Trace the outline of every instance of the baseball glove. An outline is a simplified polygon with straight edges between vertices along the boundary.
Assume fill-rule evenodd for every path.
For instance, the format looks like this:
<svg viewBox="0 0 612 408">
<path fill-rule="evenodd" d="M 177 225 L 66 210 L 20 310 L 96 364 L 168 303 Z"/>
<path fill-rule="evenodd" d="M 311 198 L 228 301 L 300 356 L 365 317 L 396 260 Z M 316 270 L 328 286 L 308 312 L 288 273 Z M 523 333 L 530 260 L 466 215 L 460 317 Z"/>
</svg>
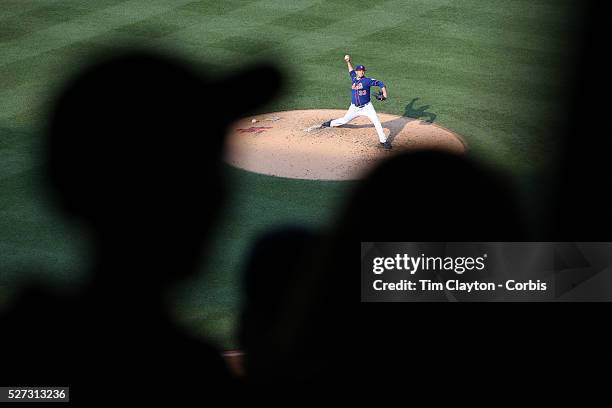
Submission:
<svg viewBox="0 0 612 408">
<path fill-rule="evenodd" d="M 386 100 L 386 99 L 382 93 L 376 93 L 375 96 L 376 99 L 380 101 L 382 101 Z"/>
</svg>

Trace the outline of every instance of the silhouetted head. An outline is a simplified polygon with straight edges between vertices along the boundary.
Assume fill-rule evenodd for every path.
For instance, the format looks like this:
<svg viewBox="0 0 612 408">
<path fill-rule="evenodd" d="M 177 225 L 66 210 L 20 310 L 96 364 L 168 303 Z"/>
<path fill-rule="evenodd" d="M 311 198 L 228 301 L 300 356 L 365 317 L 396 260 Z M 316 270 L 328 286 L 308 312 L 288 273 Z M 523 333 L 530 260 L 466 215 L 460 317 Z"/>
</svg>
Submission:
<svg viewBox="0 0 612 408">
<path fill-rule="evenodd" d="M 450 340 L 462 351 L 480 348 L 478 341 L 466 347 L 466 340 L 481 333 L 490 334 L 480 320 L 458 308 L 450 309 L 425 302 L 405 303 L 361 303 L 360 259 L 359 254 L 360 242 L 384 242 L 521 241 L 523 237 L 516 197 L 505 177 L 468 157 L 435 151 L 420 151 L 396 155 L 380 165 L 357 185 L 340 215 L 329 240 L 329 246 L 309 276 L 294 292 L 294 316 L 286 343 L 287 354 L 284 375 L 305 378 L 304 387 L 310 382 L 328 385 L 349 384 L 384 386 L 407 376 L 430 375 L 443 366 L 444 354 L 437 354 L 436 350 L 444 349 Z M 397 369 L 402 370 L 402 378 L 392 376 Z"/>
<path fill-rule="evenodd" d="M 305 265 L 309 256 L 311 257 L 318 247 L 318 234 L 304 227 L 288 226 L 268 232 L 259 238 L 253 247 L 247 260 L 243 284 L 244 293 L 243 314 L 240 337 L 243 347 L 260 346 L 259 342 L 264 341 L 272 342 L 271 334 L 279 320 L 285 300 L 284 298 L 299 281 L 299 273 L 306 270 Z"/>
<path fill-rule="evenodd" d="M 356 312 L 360 304 L 361 282 L 359 278 L 360 259 L 358 253 L 361 242 L 446 242 L 462 241 L 476 242 L 524 240 L 522 225 L 516 198 L 508 181 L 502 175 L 467 157 L 436 151 L 421 151 L 397 155 L 382 163 L 361 181 L 350 196 L 329 238 L 329 244 L 309 280 L 298 288 L 296 298 L 316 298 L 305 313 L 313 326 L 325 327 L 324 331 L 349 332 L 357 326 L 371 324 L 381 318 L 375 315 L 369 322 L 365 316 Z M 303 323 L 303 337 L 318 331 Z M 341 314 L 343 319 L 334 319 Z M 313 348 L 314 340 L 308 343 Z"/>
<path fill-rule="evenodd" d="M 202 75 L 204 69 L 176 58 L 145 51 L 130 51 L 103 56 L 68 81 L 52 109 L 47 139 L 47 172 L 51 186 L 58 197 L 62 208 L 91 227 L 97 239 L 132 247 L 136 253 L 139 246 L 156 257 L 163 257 L 165 251 L 180 251 L 188 260 L 198 251 L 223 201 L 222 153 L 226 128 L 231 121 L 271 99 L 280 87 L 280 75 L 275 69 L 263 67 L 250 69 L 232 77 L 212 81 Z M 257 93 L 245 95 L 244 83 L 255 76 L 267 86 L 259 88 Z M 213 86 L 223 92 L 211 99 L 209 91 Z"/>
<path fill-rule="evenodd" d="M 376 313 L 368 317 L 355 313 L 360 304 L 361 282 L 354 276 L 361 266 L 357 252 L 361 242 L 458 242 L 520 241 L 524 240 L 522 224 L 516 198 L 506 178 L 487 167 L 467 157 L 438 151 L 419 151 L 398 155 L 381 164 L 359 184 L 347 203 L 333 234 L 332 242 L 311 287 L 304 284 L 306 293 L 317 293 L 321 296 L 315 308 L 343 311 L 354 320 L 345 319 L 347 326 L 355 326 L 373 324 L 381 319 Z M 429 256 L 442 247 L 429 244 L 428 249 Z M 326 311 L 314 316 L 322 320 L 327 319 L 330 313 Z M 386 318 L 392 318 L 388 312 Z"/>
<path fill-rule="evenodd" d="M 359 184 L 345 208 L 339 232 L 355 241 L 355 246 L 361 241 L 469 241 L 519 240 L 523 233 L 516 197 L 508 180 L 500 173 L 467 157 L 439 151 L 419 151 L 399 155 L 384 162 L 371 173 Z"/>
<path fill-rule="evenodd" d="M 502 175 L 467 157 L 436 151 L 419 151 L 397 155 L 382 163 L 361 181 L 350 196 L 331 235 L 330 245 L 308 284 L 301 285 L 299 296 L 318 297 L 306 314 L 311 314 L 312 324 L 322 326 L 330 333 L 334 331 L 349 333 L 360 325 L 367 326 L 381 320 L 381 316 L 358 313 L 361 293 L 359 274 L 360 261 L 358 251 L 361 242 L 387 242 L 520 241 L 524 239 L 516 198 L 509 183 Z M 317 332 L 305 324 L 304 332 Z M 334 314 L 346 316 L 334 321 Z M 392 318 L 388 312 L 385 318 Z"/>
</svg>

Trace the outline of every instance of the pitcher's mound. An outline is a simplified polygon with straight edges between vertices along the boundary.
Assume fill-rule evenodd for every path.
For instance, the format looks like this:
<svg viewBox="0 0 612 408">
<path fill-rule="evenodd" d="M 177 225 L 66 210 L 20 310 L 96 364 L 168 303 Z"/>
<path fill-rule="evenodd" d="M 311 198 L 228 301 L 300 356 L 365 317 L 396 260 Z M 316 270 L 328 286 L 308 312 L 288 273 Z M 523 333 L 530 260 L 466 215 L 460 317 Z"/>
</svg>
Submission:
<svg viewBox="0 0 612 408">
<path fill-rule="evenodd" d="M 393 149 L 389 152 L 381 148 L 375 129 L 367 117 L 359 117 L 343 127 L 322 128 L 318 126 L 325 121 L 342 117 L 346 110 L 297 110 L 258 115 L 242 119 L 232 125 L 228 140 L 226 161 L 234 166 L 258 173 L 269 175 L 292 178 L 322 180 L 357 180 L 379 162 L 399 152 L 421 149 L 439 149 L 462 155 L 466 150 L 466 145 L 458 135 L 442 127 L 415 119 L 382 113 L 378 114 L 385 132 L 393 143 Z"/>
</svg>

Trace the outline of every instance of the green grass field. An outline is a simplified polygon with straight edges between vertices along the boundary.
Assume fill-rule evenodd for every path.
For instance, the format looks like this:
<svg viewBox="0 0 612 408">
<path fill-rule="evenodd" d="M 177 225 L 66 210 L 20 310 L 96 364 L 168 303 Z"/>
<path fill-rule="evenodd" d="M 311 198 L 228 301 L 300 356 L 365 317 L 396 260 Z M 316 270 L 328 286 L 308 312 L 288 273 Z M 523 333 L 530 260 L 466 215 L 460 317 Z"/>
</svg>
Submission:
<svg viewBox="0 0 612 408">
<path fill-rule="evenodd" d="M 566 62 L 571 58 L 575 10 L 562 0 L 514 0 L 331 1 L 297 0 L 240 1 L 146 0 L 51 1 L 2 0 L 0 10 L 0 214 L 0 300 L 8 297 L 24 276 L 13 271 L 36 269 L 57 286 L 82 279 L 87 249 L 78 226 L 65 224 L 42 200 L 39 185 L 41 170 L 37 160 L 44 112 L 57 85 L 98 47 L 138 44 L 168 50 L 207 64 L 212 73 L 271 58 L 288 73 L 289 86 L 283 96 L 267 107 L 268 111 L 311 108 L 347 108 L 350 96 L 343 56 L 349 52 L 355 63 L 366 65 L 369 74 L 386 82 L 391 98 L 376 110 L 395 114 L 417 116 L 434 113 L 438 124 L 464 135 L 473 155 L 500 166 L 516 179 L 524 193 L 535 188 L 528 182 L 546 167 L 555 151 L 559 101 L 563 96 Z M 189 283 L 177 297 L 177 315 L 196 329 L 206 331 L 227 348 L 235 344 L 233 333 L 240 305 L 239 286 L 243 254 L 260 231 L 290 221 L 321 227 L 330 221 L 350 183 L 302 181 L 268 177 L 230 169 L 236 187 L 205 266 L 209 275 Z M 418 97 L 410 110 L 405 106 Z"/>
</svg>

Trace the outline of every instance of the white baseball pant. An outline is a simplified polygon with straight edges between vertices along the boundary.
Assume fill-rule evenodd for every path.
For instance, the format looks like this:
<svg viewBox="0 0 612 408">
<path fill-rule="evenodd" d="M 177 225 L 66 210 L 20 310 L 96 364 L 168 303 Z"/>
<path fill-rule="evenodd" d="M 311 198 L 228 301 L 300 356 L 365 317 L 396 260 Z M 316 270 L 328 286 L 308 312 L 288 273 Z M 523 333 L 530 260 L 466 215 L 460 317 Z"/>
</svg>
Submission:
<svg viewBox="0 0 612 408">
<path fill-rule="evenodd" d="M 356 117 L 361 116 L 367 116 L 372 123 L 373 123 L 378 135 L 380 143 L 384 143 L 387 139 L 384 133 L 381 123 L 379 119 L 372 103 L 370 101 L 362 107 L 358 107 L 352 103 L 343 118 L 336 119 L 331 121 L 330 127 L 335 127 L 343 125 L 351 121 Z"/>
</svg>

